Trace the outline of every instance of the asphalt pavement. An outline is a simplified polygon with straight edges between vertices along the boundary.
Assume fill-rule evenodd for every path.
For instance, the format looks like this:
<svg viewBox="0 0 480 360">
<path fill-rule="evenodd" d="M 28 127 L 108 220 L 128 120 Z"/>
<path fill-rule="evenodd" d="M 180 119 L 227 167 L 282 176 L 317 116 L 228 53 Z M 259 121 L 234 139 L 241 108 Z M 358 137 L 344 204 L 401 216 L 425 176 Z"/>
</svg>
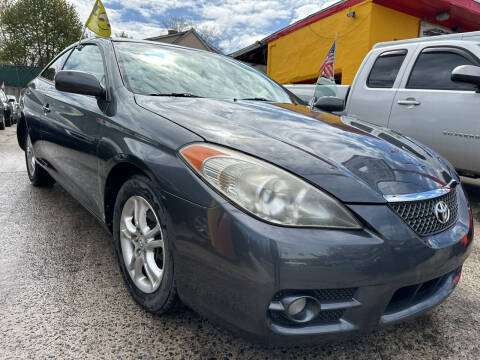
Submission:
<svg viewBox="0 0 480 360">
<path fill-rule="evenodd" d="M 129 295 L 120 274 L 109 235 L 98 222 L 58 185 L 48 188 L 34 188 L 29 183 L 25 166 L 24 156 L 16 142 L 16 129 L 14 125 L 0 133 L 0 359 L 74 358 L 169 359 L 380 359 L 480 359 L 480 251 L 479 247 L 480 193 L 480 180 L 465 180 L 465 185 L 473 206 L 477 232 L 473 250 L 464 267 L 462 278 L 456 291 L 441 305 L 425 315 L 408 322 L 374 332 L 348 341 L 319 346 L 266 349 L 234 336 L 188 309 L 180 313 L 161 317 L 154 316 L 142 310 Z"/>
</svg>

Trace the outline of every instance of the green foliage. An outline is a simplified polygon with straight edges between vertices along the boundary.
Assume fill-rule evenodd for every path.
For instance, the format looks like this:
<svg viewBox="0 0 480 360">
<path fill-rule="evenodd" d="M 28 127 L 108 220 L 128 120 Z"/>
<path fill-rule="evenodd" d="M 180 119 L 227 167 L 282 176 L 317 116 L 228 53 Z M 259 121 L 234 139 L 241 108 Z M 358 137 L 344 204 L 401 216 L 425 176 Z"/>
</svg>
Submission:
<svg viewBox="0 0 480 360">
<path fill-rule="evenodd" d="M 169 30 L 176 30 L 179 32 L 185 31 L 193 28 L 202 38 L 206 42 L 221 51 L 221 43 L 224 38 L 223 34 L 217 29 L 213 26 L 205 24 L 201 24 L 190 18 L 186 17 L 169 16 L 163 19 L 162 22 L 165 28 Z"/>
<path fill-rule="evenodd" d="M 82 25 L 75 7 L 64 0 L 18 0 L 6 2 L 2 6 L 0 12 L 0 27 L 1 31 L 0 60 L 4 63 L 15 65 L 38 66 L 44 66 L 63 49 L 78 40 L 82 31 Z"/>
</svg>

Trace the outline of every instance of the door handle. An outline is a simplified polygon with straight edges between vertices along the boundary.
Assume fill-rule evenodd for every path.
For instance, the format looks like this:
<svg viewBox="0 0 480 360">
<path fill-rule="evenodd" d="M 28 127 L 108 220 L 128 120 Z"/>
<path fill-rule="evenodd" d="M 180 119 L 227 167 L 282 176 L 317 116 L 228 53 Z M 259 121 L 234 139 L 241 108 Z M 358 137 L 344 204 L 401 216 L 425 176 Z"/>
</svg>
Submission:
<svg viewBox="0 0 480 360">
<path fill-rule="evenodd" d="M 51 111 L 49 107 L 49 104 L 45 104 L 43 107 L 44 114 L 45 113 L 50 113 Z"/>
<path fill-rule="evenodd" d="M 401 105 L 405 105 L 413 107 L 413 106 L 417 106 L 421 104 L 422 103 L 414 98 L 406 98 L 408 99 L 400 100 L 399 99 L 398 104 Z"/>
</svg>

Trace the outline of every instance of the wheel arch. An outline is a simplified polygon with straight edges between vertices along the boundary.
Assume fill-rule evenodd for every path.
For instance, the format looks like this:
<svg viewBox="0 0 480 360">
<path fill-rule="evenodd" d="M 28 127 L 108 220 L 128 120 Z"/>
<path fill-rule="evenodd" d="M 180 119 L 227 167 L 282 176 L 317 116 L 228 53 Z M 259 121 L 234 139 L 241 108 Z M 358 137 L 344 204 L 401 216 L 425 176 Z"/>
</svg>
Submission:
<svg viewBox="0 0 480 360">
<path fill-rule="evenodd" d="M 25 118 L 23 114 L 22 115 L 18 121 L 17 126 L 17 138 L 18 144 L 23 151 L 25 151 L 25 142 L 27 131 L 27 127 Z"/>
<path fill-rule="evenodd" d="M 117 194 L 122 186 L 131 176 L 139 174 L 147 177 L 155 182 L 155 179 L 149 170 L 142 164 L 130 157 L 124 157 L 120 160 L 117 159 L 114 165 L 110 169 L 106 177 L 103 194 L 104 198 L 104 209 L 105 223 L 110 231 L 112 231 L 113 223 L 113 215 Z"/>
</svg>

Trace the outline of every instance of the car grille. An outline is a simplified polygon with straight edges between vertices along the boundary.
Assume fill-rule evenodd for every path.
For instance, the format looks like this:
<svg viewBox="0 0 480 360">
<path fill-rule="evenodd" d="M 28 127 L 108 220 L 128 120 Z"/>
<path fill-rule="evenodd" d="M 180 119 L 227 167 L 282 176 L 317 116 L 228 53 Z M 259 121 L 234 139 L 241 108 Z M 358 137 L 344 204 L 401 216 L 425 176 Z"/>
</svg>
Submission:
<svg viewBox="0 0 480 360">
<path fill-rule="evenodd" d="M 320 302 L 327 301 L 347 301 L 352 299 L 355 292 L 358 288 L 339 288 L 335 289 L 331 289 L 309 290 L 305 290 L 301 293 L 307 295 L 317 298 Z M 293 294 L 298 293 L 298 291 L 292 290 L 284 290 L 276 293 L 272 300 L 278 301 L 284 296 Z"/>
<path fill-rule="evenodd" d="M 352 299 L 354 294 L 357 289 L 355 288 L 340 288 L 336 289 L 329 289 L 313 290 L 312 295 L 321 301 L 348 301 Z"/>
<path fill-rule="evenodd" d="M 426 236 L 435 234 L 445 230 L 457 221 L 458 213 L 458 206 L 456 194 L 456 190 L 452 189 L 449 193 L 433 199 L 407 202 L 389 203 L 389 205 L 408 225 L 414 231 L 421 236 Z M 437 220 L 434 209 L 435 205 L 440 201 L 444 201 L 450 209 L 450 218 L 448 222 L 443 224 Z"/>
</svg>

